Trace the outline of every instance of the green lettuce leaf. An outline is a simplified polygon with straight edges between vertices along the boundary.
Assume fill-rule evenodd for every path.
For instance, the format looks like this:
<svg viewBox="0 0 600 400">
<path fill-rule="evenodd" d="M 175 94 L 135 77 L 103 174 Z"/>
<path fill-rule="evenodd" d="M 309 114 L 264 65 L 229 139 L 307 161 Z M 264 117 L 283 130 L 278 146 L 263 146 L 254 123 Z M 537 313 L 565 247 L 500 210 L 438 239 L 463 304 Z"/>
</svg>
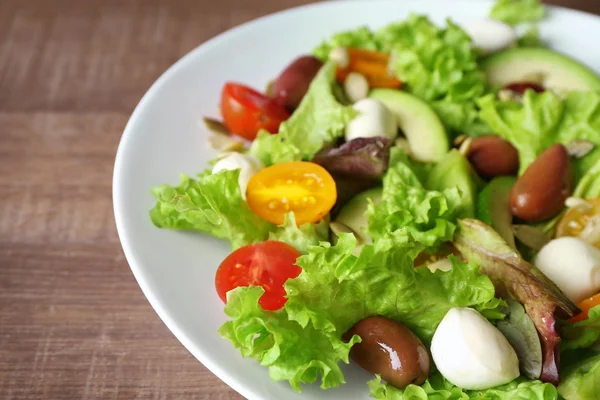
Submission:
<svg viewBox="0 0 600 400">
<path fill-rule="evenodd" d="M 412 384 L 408 386 L 403 390 L 397 388 L 384 382 L 378 375 L 373 379 L 368 382 L 371 397 L 377 400 L 426 400 L 430 399 L 439 400 L 465 400 L 470 399 L 469 395 L 460 388 L 453 385 L 443 378 L 438 372 L 434 372 L 424 384 L 420 386 Z"/>
<path fill-rule="evenodd" d="M 443 100 L 433 101 L 429 103 L 444 124 L 447 130 L 451 132 L 460 132 L 465 133 L 471 136 L 478 136 L 490 133 L 489 127 L 480 121 L 475 102 L 471 101 L 458 101 L 454 102 L 446 99 Z"/>
<path fill-rule="evenodd" d="M 539 28 L 535 25 L 531 25 L 525 32 L 522 36 L 519 37 L 517 44 L 520 47 L 543 47 L 544 44 L 540 36 Z"/>
<path fill-rule="evenodd" d="M 563 339 L 562 351 L 585 348 L 591 347 L 600 337 L 600 306 L 596 306 L 589 311 L 587 320 L 574 323 L 566 322 L 561 330 L 561 335 Z"/>
<path fill-rule="evenodd" d="M 243 357 L 252 357 L 268 368 L 270 377 L 275 381 L 288 380 L 293 388 L 299 392 L 301 383 L 313 383 L 321 377 L 321 388 L 325 389 L 335 387 L 345 382 L 339 364 L 340 360 L 348 364 L 348 356 L 351 346 L 359 340 L 354 338 L 348 343 L 343 342 L 339 334 L 314 329 L 311 325 L 302 326 L 297 322 L 289 319 L 286 311 L 268 312 L 258 305 L 258 300 L 265 291 L 260 287 L 241 287 L 229 292 L 225 312 L 232 320 L 225 323 L 219 331 L 222 336 L 230 340 L 235 347 L 239 348 Z"/>
<path fill-rule="evenodd" d="M 443 378 L 439 373 L 435 371 L 422 386 L 410 385 L 403 390 L 394 387 L 383 382 L 379 376 L 368 382 L 371 394 L 374 399 L 381 400 L 466 400 L 470 399 L 485 400 L 558 400 L 557 389 L 551 384 L 538 381 L 530 381 L 520 378 L 508 384 L 495 388 L 479 391 L 468 391 L 455 386 Z"/>
<path fill-rule="evenodd" d="M 379 46 L 372 31 L 366 27 L 359 27 L 358 29 L 337 33 L 331 39 L 323 41 L 318 47 L 313 50 L 313 55 L 321 60 L 326 61 L 331 50 L 337 47 L 358 48 L 373 50 L 379 50 Z"/>
<path fill-rule="evenodd" d="M 219 238 L 229 240 L 233 249 L 249 244 L 266 240 L 270 232 L 276 227 L 253 213 L 241 195 L 238 182 L 239 170 L 232 171 L 222 171 L 216 174 L 205 172 L 194 179 L 181 174 L 181 184 L 176 187 L 165 185 L 159 186 L 153 189 L 153 193 L 157 200 L 155 207 L 150 212 L 151 220 L 157 227 L 180 230 L 187 230 L 203 232 Z"/>
<path fill-rule="evenodd" d="M 303 160 L 303 156 L 302 152 L 298 146 L 279 134 L 271 134 L 264 130 L 259 132 L 256 138 L 253 142 L 249 150 L 249 154 L 257 158 L 263 162 L 265 166 L 269 166 L 278 163 Z"/>
<path fill-rule="evenodd" d="M 497 100 L 494 95 L 489 95 L 480 99 L 478 103 L 481 109 L 479 117 L 490 126 L 492 130 L 512 143 L 519 152 L 521 173 L 548 147 L 557 142 L 566 144 L 575 139 L 586 139 L 600 146 L 600 93 L 592 92 L 570 92 L 563 98 L 549 91 L 539 94 L 529 90 L 524 94 L 522 104 Z M 598 161 L 600 149 L 596 149 L 575 163 L 579 178 Z"/>
<path fill-rule="evenodd" d="M 324 65 L 313 80 L 307 93 L 298 108 L 288 120 L 282 123 L 278 134 L 272 135 L 262 131 L 252 143 L 249 153 L 259 159 L 267 166 L 277 163 L 310 159 L 327 144 L 342 136 L 346 125 L 356 114 L 351 106 L 343 106 L 337 100 L 332 89 L 335 76 L 335 65 L 332 61 Z"/>
<path fill-rule="evenodd" d="M 297 263 L 304 271 L 296 278 L 285 283 L 288 299 L 285 308 L 291 318 L 303 326 L 312 326 L 323 331 L 343 334 L 357 322 L 369 316 L 378 315 L 402 322 L 426 343 L 430 341 L 435 330 L 449 309 L 456 307 L 473 307 L 489 310 L 500 305 L 494 298 L 494 288 L 489 278 L 479 272 L 477 266 L 462 263 L 455 258 L 451 259 L 453 267 L 449 272 L 438 271 L 434 273 L 426 268 L 414 268 L 413 261 L 423 248 L 405 237 L 403 242 L 395 238 L 385 237 L 370 245 L 364 246 L 359 256 L 352 255 L 357 242 L 352 234 L 341 234 L 335 247 L 328 244 L 310 248 L 308 254 L 298 258 Z"/>
<path fill-rule="evenodd" d="M 580 198 L 589 199 L 600 197 L 600 158 L 581 178 L 576 187 L 573 195 Z"/>
<path fill-rule="evenodd" d="M 559 394 L 568 400 L 595 400 L 600 399 L 600 354 L 588 353 L 588 357 L 572 364 L 566 368 L 563 374 L 563 379 L 558 388 Z"/>
<path fill-rule="evenodd" d="M 406 83 L 407 90 L 431 104 L 438 113 L 445 126 L 451 130 L 460 131 L 473 124 L 475 117 L 475 100 L 485 92 L 485 77 L 478 67 L 476 54 L 472 47 L 471 39 L 460 27 L 448 20 L 446 28 L 439 28 L 426 17 L 413 15 L 407 21 L 392 24 L 377 31 L 375 37 L 381 44 L 382 49 L 393 52 L 391 67 L 399 79 Z"/>
<path fill-rule="evenodd" d="M 536 22 L 542 20 L 545 15 L 545 9 L 542 3 L 538 0 L 498 0 L 492 9 L 490 15 L 490 17 L 504 22 L 510 25 L 516 25 L 528 22 Z"/>
<path fill-rule="evenodd" d="M 448 19 L 447 27 L 443 29 L 439 28 L 426 17 L 422 16 L 412 15 L 407 21 L 389 25 L 376 32 L 376 36 L 381 42 L 383 48 L 393 52 L 393 59 L 392 66 L 397 76 L 406 83 L 412 93 L 425 100 L 439 100 L 444 98 L 454 101 L 469 100 L 477 97 L 484 92 L 485 82 L 484 74 L 478 69 L 476 55 L 472 48 L 471 38 L 458 26 Z"/>
<path fill-rule="evenodd" d="M 519 365 L 522 375 L 532 379 L 536 379 L 540 377 L 542 368 L 542 349 L 540 339 L 534 323 L 531 318 L 525 311 L 524 307 L 518 302 L 513 300 L 507 300 L 510 308 L 508 317 L 504 320 L 498 322 L 496 326 L 506 338 L 514 349 L 519 359 Z"/>
<path fill-rule="evenodd" d="M 301 253 L 306 253 L 311 246 L 318 246 L 320 242 L 328 240 L 329 232 L 329 224 L 328 220 L 324 219 L 315 224 L 307 223 L 298 227 L 295 218 L 293 211 L 285 216 L 284 223 L 275 230 L 269 234 L 269 240 L 275 240 L 284 242 L 294 247 Z"/>
<path fill-rule="evenodd" d="M 398 232 L 409 236 L 426 247 L 436 247 L 443 243 L 451 240 L 456 227 L 454 222 L 463 208 L 461 195 L 459 189 L 455 187 L 442 191 L 426 190 L 407 160 L 393 163 L 394 157 L 384 178 L 382 200 L 377 206 L 370 204 L 366 214 L 369 219 L 369 235 L 375 241 L 390 232 Z"/>
</svg>

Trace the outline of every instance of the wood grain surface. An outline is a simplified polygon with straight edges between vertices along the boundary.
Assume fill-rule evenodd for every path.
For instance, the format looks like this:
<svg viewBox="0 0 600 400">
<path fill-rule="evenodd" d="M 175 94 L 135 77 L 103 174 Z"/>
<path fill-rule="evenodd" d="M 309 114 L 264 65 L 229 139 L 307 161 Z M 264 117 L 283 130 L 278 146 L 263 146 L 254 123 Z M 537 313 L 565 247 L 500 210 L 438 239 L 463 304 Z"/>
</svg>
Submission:
<svg viewBox="0 0 600 400">
<path fill-rule="evenodd" d="M 236 25 L 271 12 L 310 2 L 295 0 L 0 0 L 0 399 L 177 399 L 190 398 L 220 400 L 241 398 L 197 362 L 170 333 L 150 307 L 129 270 L 116 234 L 111 199 L 111 177 L 115 151 L 128 116 L 151 83 L 172 63 L 205 40 Z M 557 1 L 552 2 L 600 14 L 599 0 Z"/>
</svg>

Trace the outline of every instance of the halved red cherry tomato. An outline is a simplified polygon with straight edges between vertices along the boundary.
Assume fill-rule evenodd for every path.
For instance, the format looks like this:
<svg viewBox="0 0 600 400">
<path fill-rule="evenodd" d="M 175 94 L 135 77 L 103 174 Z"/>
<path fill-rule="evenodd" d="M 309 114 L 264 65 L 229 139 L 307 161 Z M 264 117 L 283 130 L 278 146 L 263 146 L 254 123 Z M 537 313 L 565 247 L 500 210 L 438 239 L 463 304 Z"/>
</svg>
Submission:
<svg viewBox="0 0 600 400">
<path fill-rule="evenodd" d="M 265 292 L 259 300 L 259 304 L 266 310 L 274 311 L 283 307 L 287 300 L 284 284 L 287 280 L 297 277 L 302 271 L 295 263 L 300 254 L 295 248 L 285 243 L 277 241 L 267 241 L 241 247 L 228 256 L 221 264 L 216 272 L 215 283 L 218 294 L 223 301 L 227 303 L 227 292 L 235 288 L 246 286 L 262 286 Z"/>
<path fill-rule="evenodd" d="M 258 215 L 268 221 L 278 225 L 282 224 L 287 213 L 294 211 L 296 222 L 299 226 L 308 222 L 316 222 L 326 216 L 334 205 L 337 198 L 337 192 L 335 182 L 331 175 L 324 168 L 317 164 L 309 162 L 290 162 L 274 165 L 264 169 L 253 175 L 248 184 L 246 194 L 247 201 L 251 209 Z"/>
<path fill-rule="evenodd" d="M 578 306 L 582 311 L 582 312 L 569 320 L 571 322 L 577 322 L 582 321 L 588 319 L 588 314 L 590 310 L 596 306 L 600 306 L 600 293 L 594 296 L 581 302 Z"/>
<path fill-rule="evenodd" d="M 362 74 L 367 80 L 371 88 L 398 88 L 402 85 L 401 81 L 390 75 L 388 66 L 390 57 L 388 54 L 372 50 L 352 48 L 346 48 L 348 54 L 349 60 L 348 66 L 344 68 L 338 68 L 336 71 L 336 79 L 343 83 L 349 73 L 354 72 Z"/>
<path fill-rule="evenodd" d="M 277 133 L 281 123 L 289 118 L 289 114 L 285 108 L 272 99 L 249 87 L 239 84 L 229 82 L 224 85 L 221 96 L 221 111 L 225 124 L 230 131 L 249 140 L 253 140 L 256 136 L 260 129 L 264 129 L 271 133 Z"/>
</svg>

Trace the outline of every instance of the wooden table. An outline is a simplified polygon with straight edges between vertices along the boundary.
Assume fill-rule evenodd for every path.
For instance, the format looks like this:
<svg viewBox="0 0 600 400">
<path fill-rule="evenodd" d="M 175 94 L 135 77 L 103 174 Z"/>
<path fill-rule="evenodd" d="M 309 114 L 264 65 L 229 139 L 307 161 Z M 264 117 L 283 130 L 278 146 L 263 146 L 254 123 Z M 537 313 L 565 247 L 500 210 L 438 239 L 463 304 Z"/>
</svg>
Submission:
<svg viewBox="0 0 600 400">
<path fill-rule="evenodd" d="M 309 2 L 310 0 L 0 0 L 0 399 L 66 399 L 197 398 L 217 400 L 241 398 L 195 360 L 162 324 L 143 296 L 128 267 L 116 235 L 111 198 L 111 176 L 115 152 L 126 121 L 145 90 L 172 63 L 203 41 L 233 26 L 271 12 Z M 600 13 L 598 0 L 555 1 L 592 12 Z"/>
</svg>

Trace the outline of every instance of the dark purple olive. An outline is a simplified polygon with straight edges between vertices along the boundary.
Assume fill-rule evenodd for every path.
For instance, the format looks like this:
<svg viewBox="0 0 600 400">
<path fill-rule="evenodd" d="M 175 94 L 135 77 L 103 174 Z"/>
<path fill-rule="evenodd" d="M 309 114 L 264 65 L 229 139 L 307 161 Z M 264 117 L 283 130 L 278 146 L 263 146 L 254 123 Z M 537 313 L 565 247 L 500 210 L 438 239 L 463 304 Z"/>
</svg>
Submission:
<svg viewBox="0 0 600 400">
<path fill-rule="evenodd" d="M 510 176 L 517 175 L 519 168 L 519 154 L 515 147 L 510 143 L 499 136 L 491 135 L 477 137 L 473 139 L 470 151 L 468 153 L 468 158 L 474 168 L 480 176 L 486 179 L 490 179 L 500 176 Z"/>
<path fill-rule="evenodd" d="M 569 154 L 564 146 L 560 144 L 555 144 L 543 152 L 525 171 L 512 187 L 510 195 L 510 204 L 513 215 L 527 222 L 539 222 L 557 215 L 564 207 L 565 200 L 572 194 L 574 186 L 574 179 L 573 170 Z"/>
<path fill-rule="evenodd" d="M 416 335 L 402 324 L 384 317 L 369 317 L 357 323 L 345 334 L 345 338 L 350 338 L 355 334 L 361 337 L 362 342 L 354 345 L 350 352 L 351 359 L 362 368 L 374 374 L 380 374 L 382 379 L 400 389 L 404 388 L 410 384 L 422 385 L 430 373 L 430 357 L 425 347 Z"/>
<path fill-rule="evenodd" d="M 301 56 L 295 60 L 287 67 L 273 83 L 268 95 L 291 112 L 298 106 L 308 90 L 310 84 L 317 73 L 323 64 L 320 60 L 312 56 Z"/>
</svg>

